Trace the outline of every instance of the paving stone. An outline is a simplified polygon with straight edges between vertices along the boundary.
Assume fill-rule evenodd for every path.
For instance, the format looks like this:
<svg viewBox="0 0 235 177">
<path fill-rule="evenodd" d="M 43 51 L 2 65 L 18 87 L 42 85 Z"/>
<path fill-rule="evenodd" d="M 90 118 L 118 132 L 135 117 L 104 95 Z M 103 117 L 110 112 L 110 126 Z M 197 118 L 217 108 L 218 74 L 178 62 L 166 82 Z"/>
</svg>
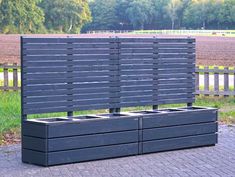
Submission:
<svg viewBox="0 0 235 177">
<path fill-rule="evenodd" d="M 21 161 L 21 145 L 16 145 L 4 146 L 0 147 L 0 177 L 29 177 L 33 176 L 42 177 L 58 176 L 75 177 L 126 177 L 149 177 L 153 176 L 176 177 L 185 177 L 189 176 L 196 177 L 235 177 L 235 126 L 229 127 L 225 125 L 219 125 L 219 144 L 215 146 L 200 148 L 182 150 L 149 154 L 140 156 L 136 156 L 89 162 L 66 165 L 50 167 L 48 168 L 40 167 L 28 164 L 23 164 Z"/>
</svg>

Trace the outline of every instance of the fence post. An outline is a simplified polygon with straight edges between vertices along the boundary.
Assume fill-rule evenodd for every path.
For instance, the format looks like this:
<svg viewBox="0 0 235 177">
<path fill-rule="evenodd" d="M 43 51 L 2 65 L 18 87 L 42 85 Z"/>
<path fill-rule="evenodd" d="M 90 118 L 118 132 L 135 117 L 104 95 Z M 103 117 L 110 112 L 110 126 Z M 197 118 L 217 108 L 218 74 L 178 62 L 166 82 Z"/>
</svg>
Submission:
<svg viewBox="0 0 235 177">
<path fill-rule="evenodd" d="M 8 91 L 9 83 L 9 81 L 8 78 L 9 80 L 8 75 L 8 70 L 6 62 L 3 66 L 3 73 L 4 71 L 3 75 L 4 74 L 3 78 L 4 82 L 4 91 Z"/>
<path fill-rule="evenodd" d="M 235 68 L 233 71 L 234 75 L 233 73 L 234 79 L 233 86 L 234 86 L 233 90 L 233 94 L 235 97 Z"/>
<path fill-rule="evenodd" d="M 205 68 L 204 66 L 205 71 L 204 78 L 204 86 L 205 96 L 209 96 L 209 70 L 208 72 L 209 68 L 207 65 Z"/>
<path fill-rule="evenodd" d="M 195 79 L 195 84 L 196 94 L 197 92 L 199 96 L 200 94 L 200 77 L 199 79 L 200 75 L 199 77 L 199 71 L 198 73 L 199 68 L 200 67 L 196 66 Z"/>
<path fill-rule="evenodd" d="M 70 80 L 74 79 L 73 78 L 72 74 L 73 72 L 73 57 L 72 59 L 73 53 L 73 42 L 68 41 L 67 44 L 67 48 L 68 54 L 67 52 L 68 60 L 67 58 L 68 66 L 67 64 L 68 70 L 67 69 L 68 74 L 67 79 Z M 68 86 L 69 94 L 66 96 L 68 96 L 68 100 L 67 101 L 71 103 L 73 103 L 72 94 L 73 96 L 73 90 L 72 86 L 73 82 L 71 81 L 70 81 L 67 83 L 69 87 Z M 67 116 L 71 118 L 72 116 L 73 118 L 74 112 L 72 111 L 68 111 L 67 114 Z M 69 106 L 69 107 L 73 107 L 73 104 L 72 104 L 70 105 Z M 69 37 L 68 38 L 69 40 Z"/>
<path fill-rule="evenodd" d="M 153 86 L 154 86 L 153 91 L 153 102 L 156 103 L 158 100 L 158 57 L 159 59 L 158 53 L 159 55 L 158 46 L 159 48 L 158 44 L 158 40 L 154 35 L 153 50 L 153 72 L 154 74 L 153 83 L 154 81 Z M 158 105 L 157 104 L 154 104 L 152 108 L 153 110 L 157 110 L 158 109 Z"/>
<path fill-rule="evenodd" d="M 121 108 L 116 106 L 117 105 L 119 105 L 120 101 L 120 82 L 120 78 L 119 70 L 120 72 L 119 64 L 120 46 L 121 42 L 118 37 L 112 38 L 111 36 L 110 39 L 110 56 L 111 60 L 110 61 L 113 67 L 114 65 L 115 67 L 116 68 L 109 71 L 114 71 L 115 74 L 113 76 L 111 82 L 110 80 L 111 86 L 114 90 L 118 90 L 118 92 L 114 97 L 113 93 L 110 93 L 111 107 L 109 110 L 109 113 L 120 113 L 121 109 Z M 113 104 L 115 105 L 114 107 Z"/>
<path fill-rule="evenodd" d="M 224 97 L 228 97 L 229 95 L 229 69 L 230 68 L 226 67 L 224 69 Z"/>
<path fill-rule="evenodd" d="M 13 65 L 13 89 L 15 92 L 18 88 L 18 72 L 17 65 L 15 62 Z"/>
<path fill-rule="evenodd" d="M 215 72 L 214 73 L 214 90 L 215 94 L 213 95 L 218 96 L 219 96 L 219 68 L 218 67 L 214 67 Z"/>
</svg>

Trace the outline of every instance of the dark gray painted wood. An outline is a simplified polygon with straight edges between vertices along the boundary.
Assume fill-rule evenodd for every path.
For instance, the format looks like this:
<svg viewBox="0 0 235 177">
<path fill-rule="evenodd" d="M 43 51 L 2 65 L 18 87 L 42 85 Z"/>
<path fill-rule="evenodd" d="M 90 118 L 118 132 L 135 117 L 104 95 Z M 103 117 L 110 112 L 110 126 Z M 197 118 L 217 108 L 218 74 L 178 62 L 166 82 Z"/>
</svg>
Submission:
<svg viewBox="0 0 235 177">
<path fill-rule="evenodd" d="M 95 118 L 91 119 L 76 121 L 60 121 L 49 123 L 46 126 L 45 123 L 25 121 L 23 133 L 23 135 L 27 136 L 31 136 L 41 138 L 53 138 L 83 135 L 94 134 L 99 133 L 118 132 L 123 131 L 138 130 L 138 117 L 134 116 L 130 117 L 126 116 L 122 117 L 102 119 L 100 118 L 95 119 Z M 48 126 L 47 130 L 45 127 L 47 127 Z"/>
<path fill-rule="evenodd" d="M 22 149 L 22 162 L 32 164 L 43 166 L 48 166 L 48 154 L 46 153 L 40 152 L 24 149 Z"/>
<path fill-rule="evenodd" d="M 82 38 L 23 38 L 23 46 L 24 78 L 23 91 L 24 89 L 23 105 L 24 113 L 29 114 L 44 113 L 60 111 L 70 111 L 90 109 L 105 109 L 115 106 L 123 107 L 136 106 L 141 106 L 155 104 L 166 104 L 187 102 L 195 100 L 194 99 L 191 89 L 194 87 L 192 75 L 195 61 L 195 47 L 193 39 L 177 38 L 178 39 L 152 38 L 94 38 L 90 39 Z M 183 88 L 185 92 L 177 91 L 169 88 Z M 153 51 L 154 44 L 156 47 Z"/>
<path fill-rule="evenodd" d="M 180 137 L 189 136 L 205 134 L 216 133 L 218 130 L 218 124 L 214 122 L 212 123 L 206 123 L 196 124 L 184 125 L 167 127 L 150 129 L 144 129 L 143 132 L 143 141 L 155 140 L 162 139 Z"/>
<path fill-rule="evenodd" d="M 22 139 L 22 148 L 25 149 L 34 150 L 42 152 L 47 152 L 48 150 L 48 139 L 40 138 L 33 137 L 29 136 L 23 136 Z"/>
<path fill-rule="evenodd" d="M 188 148 L 204 146 L 208 146 L 215 145 L 217 142 L 218 135 L 216 134 L 207 134 L 203 135 L 192 136 L 177 138 L 165 139 L 161 140 L 149 141 L 143 143 L 143 153 L 159 152 L 164 151 L 181 149 Z"/>
<path fill-rule="evenodd" d="M 75 149 L 79 149 L 93 147 L 105 146 L 110 145 L 114 145 L 132 143 L 137 143 L 138 141 L 138 130 L 134 130 L 136 131 L 126 131 L 113 133 L 97 134 L 92 135 L 76 136 L 60 138 L 46 139 L 37 138 L 33 137 L 24 137 L 24 143 L 22 144 L 24 149 L 28 149 L 33 150 L 44 152 L 49 152 L 62 151 Z M 47 142 L 47 147 L 46 144 L 46 140 Z"/>
<path fill-rule="evenodd" d="M 53 165 L 69 163 L 86 161 L 90 160 L 94 160 L 110 158 L 126 156 L 133 155 L 137 155 L 138 153 L 138 143 L 130 143 L 132 144 L 128 144 L 118 145 L 108 146 L 92 148 L 88 148 L 76 150 L 57 152 L 53 152 L 48 154 L 48 163 L 49 165 Z"/>
<path fill-rule="evenodd" d="M 26 135 L 38 137 L 46 137 L 47 135 L 47 126 L 44 124 L 35 124 L 34 122 L 26 121 L 26 120 L 22 122 L 22 135 Z"/>
<path fill-rule="evenodd" d="M 137 155 L 138 153 L 138 143 L 133 143 L 129 144 L 118 145 L 88 148 L 75 150 L 56 152 L 49 153 L 45 153 L 29 150 L 23 149 L 23 161 L 27 163 L 31 163 L 43 166 L 48 166 L 64 164 L 71 163 L 87 161 L 92 160 L 96 160 L 110 158 L 126 156 L 133 155 Z M 45 160 L 48 159 L 48 161 Z"/>
<path fill-rule="evenodd" d="M 195 124 L 200 123 L 213 122 L 217 121 L 217 111 L 215 110 L 199 110 L 195 111 L 185 111 L 170 113 L 162 114 L 158 114 L 148 115 L 144 116 L 143 121 L 143 128 L 149 128 L 162 127 L 189 124 Z"/>
</svg>

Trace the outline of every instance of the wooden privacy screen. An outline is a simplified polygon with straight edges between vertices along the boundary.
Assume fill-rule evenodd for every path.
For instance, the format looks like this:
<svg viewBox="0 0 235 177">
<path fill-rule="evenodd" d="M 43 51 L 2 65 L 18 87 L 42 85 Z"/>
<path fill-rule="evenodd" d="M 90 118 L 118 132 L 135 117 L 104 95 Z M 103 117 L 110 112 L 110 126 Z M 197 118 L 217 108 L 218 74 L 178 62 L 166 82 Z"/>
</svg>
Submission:
<svg viewBox="0 0 235 177">
<path fill-rule="evenodd" d="M 22 57 L 22 95 L 23 115 L 40 113 L 63 112 L 97 109 L 106 109 L 139 106 L 180 103 L 190 103 L 194 102 L 194 79 L 195 57 L 195 39 L 187 38 L 172 39 L 168 38 L 29 38 L 25 37 L 21 39 Z"/>
</svg>

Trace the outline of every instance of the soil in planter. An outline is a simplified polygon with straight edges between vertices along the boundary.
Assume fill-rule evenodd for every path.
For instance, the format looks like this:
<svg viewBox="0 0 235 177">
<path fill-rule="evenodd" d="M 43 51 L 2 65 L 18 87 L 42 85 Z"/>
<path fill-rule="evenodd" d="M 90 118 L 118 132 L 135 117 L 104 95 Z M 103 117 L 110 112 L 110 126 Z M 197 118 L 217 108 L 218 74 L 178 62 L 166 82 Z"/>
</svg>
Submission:
<svg viewBox="0 0 235 177">
<path fill-rule="evenodd" d="M 85 120 L 94 119 L 107 118 L 103 116 L 80 116 L 78 117 L 73 117 L 73 119 L 79 119 L 77 120 L 81 119 L 79 120 Z"/>
<path fill-rule="evenodd" d="M 184 110 L 176 109 L 161 109 L 163 110 L 159 110 L 157 111 L 167 113 L 172 112 L 179 112 Z"/>
<path fill-rule="evenodd" d="M 110 114 L 105 114 L 99 115 L 105 117 L 112 118 L 125 117 L 129 115 L 123 114 L 114 113 Z"/>
<path fill-rule="evenodd" d="M 48 118 L 46 119 L 37 119 L 37 121 L 47 122 L 50 123 L 56 122 L 69 121 L 73 121 L 71 119 L 67 119 L 57 118 Z"/>
<path fill-rule="evenodd" d="M 194 107 L 185 107 L 187 108 L 182 108 L 180 109 L 187 110 L 201 110 L 206 108 Z"/>
<path fill-rule="evenodd" d="M 156 111 L 152 110 L 154 111 L 142 111 L 134 112 L 132 113 L 141 114 L 151 114 L 162 113 L 160 111 Z"/>
</svg>

